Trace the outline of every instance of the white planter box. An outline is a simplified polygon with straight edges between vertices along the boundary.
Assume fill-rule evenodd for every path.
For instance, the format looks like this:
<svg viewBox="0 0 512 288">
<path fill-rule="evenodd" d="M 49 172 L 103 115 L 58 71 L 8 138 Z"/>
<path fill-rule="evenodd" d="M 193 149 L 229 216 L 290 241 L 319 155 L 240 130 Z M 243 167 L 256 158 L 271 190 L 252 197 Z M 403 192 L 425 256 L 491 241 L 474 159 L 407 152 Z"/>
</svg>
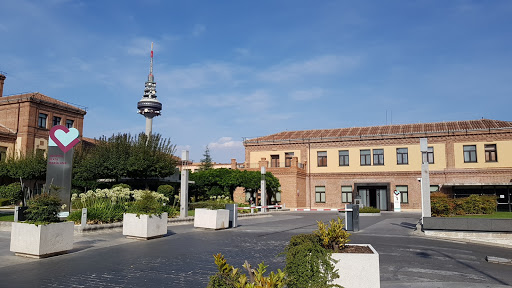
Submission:
<svg viewBox="0 0 512 288">
<path fill-rule="evenodd" d="M 217 229 L 222 229 L 229 228 L 229 210 L 224 209 L 212 210 L 202 208 L 195 210 L 194 223 L 194 227 L 202 228 Z"/>
<path fill-rule="evenodd" d="M 12 225 L 11 234 L 10 251 L 15 252 L 16 255 L 29 257 L 42 258 L 65 253 L 73 248 L 74 222 L 66 222 L 52 223 L 45 225 L 38 225 L 19 222 L 13 222 Z"/>
<path fill-rule="evenodd" d="M 128 213 L 123 214 L 123 235 L 134 238 L 141 239 L 149 239 L 159 237 L 167 234 L 167 221 L 168 215 L 166 211 L 160 215 L 148 215 L 140 214 L 138 218 L 137 215 L 138 214 Z"/>
<path fill-rule="evenodd" d="M 370 288 L 380 288 L 380 278 L 379 255 L 375 249 L 369 244 L 350 244 L 347 246 L 367 246 L 375 253 L 371 254 L 349 253 L 333 253 L 332 258 L 339 261 L 335 265 L 335 269 L 338 269 L 338 274 L 341 276 L 332 283 L 338 284 L 346 288 L 361 288 L 365 287 Z"/>
</svg>

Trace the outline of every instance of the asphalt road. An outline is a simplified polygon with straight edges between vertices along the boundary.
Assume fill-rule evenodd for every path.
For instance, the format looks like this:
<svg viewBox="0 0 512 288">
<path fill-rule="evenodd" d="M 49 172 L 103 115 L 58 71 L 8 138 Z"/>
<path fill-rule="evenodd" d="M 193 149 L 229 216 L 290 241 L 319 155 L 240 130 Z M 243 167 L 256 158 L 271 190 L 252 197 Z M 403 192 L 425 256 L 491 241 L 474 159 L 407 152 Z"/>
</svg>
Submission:
<svg viewBox="0 0 512 288">
<path fill-rule="evenodd" d="M 334 212 L 282 212 L 266 217 L 238 219 L 240 226 L 234 229 L 214 231 L 193 228 L 191 224 L 167 227 L 169 232 L 166 237 L 147 241 L 140 241 L 123 238 L 120 230 L 105 232 L 96 232 L 75 237 L 74 249 L 71 253 L 45 259 L 30 259 L 14 256 L 9 250 L 10 232 L 0 232 L 0 287 L 206 287 L 209 276 L 214 274 L 216 270 L 212 254 L 223 253 L 230 264 L 240 268 L 246 259 L 254 266 L 263 261 L 269 266 L 269 271 L 284 268 L 284 256 L 276 256 L 282 251 L 292 235 L 312 232 L 316 227 L 316 220 L 328 221 L 338 215 Z M 351 243 L 370 243 L 380 253 L 381 287 L 512 287 L 512 266 L 489 263 L 485 260 L 486 255 L 512 259 L 512 249 L 481 245 L 435 240 L 414 234 L 413 230 L 419 218 L 419 214 L 387 213 L 379 217 L 360 217 L 361 231 L 351 236 Z"/>
</svg>

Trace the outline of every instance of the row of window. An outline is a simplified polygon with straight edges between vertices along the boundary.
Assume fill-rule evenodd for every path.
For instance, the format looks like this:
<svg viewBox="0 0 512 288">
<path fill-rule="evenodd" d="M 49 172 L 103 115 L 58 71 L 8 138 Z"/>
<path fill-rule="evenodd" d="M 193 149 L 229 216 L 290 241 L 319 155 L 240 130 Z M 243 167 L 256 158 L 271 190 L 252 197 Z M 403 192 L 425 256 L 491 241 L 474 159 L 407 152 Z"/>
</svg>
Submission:
<svg viewBox="0 0 512 288">
<path fill-rule="evenodd" d="M 294 152 L 285 152 L 285 159 L 284 166 L 287 167 L 291 167 L 291 163 L 292 159 L 294 156 Z M 271 155 L 271 161 L 270 166 L 273 167 L 281 167 L 280 159 L 278 158 L 281 156 L 277 155 Z"/>
<path fill-rule="evenodd" d="M 360 149 L 360 166 L 368 166 L 372 165 L 372 151 L 373 153 L 373 165 L 384 165 L 384 149 Z M 396 148 L 397 158 L 397 164 L 401 165 L 408 164 L 408 148 Z M 339 166 L 349 166 L 349 150 L 339 150 Z M 327 167 L 327 151 L 317 151 L 317 163 L 318 167 Z M 428 163 L 433 164 L 434 162 L 434 147 L 428 147 L 427 157 Z"/>
<path fill-rule="evenodd" d="M 43 113 L 40 113 L 38 119 L 38 127 L 41 128 L 47 128 L 47 125 L 48 115 Z M 53 123 L 52 127 L 58 125 L 62 125 L 62 118 L 54 115 L 52 124 Z M 73 128 L 74 120 L 68 119 L 67 119 L 65 123 L 65 126 L 68 128 Z"/>
<path fill-rule="evenodd" d="M 353 203 L 353 197 L 352 186 L 341 186 L 342 198 L 342 203 Z M 315 186 L 315 203 L 326 203 L 325 192 L 325 186 Z M 401 198 L 401 203 L 408 204 L 408 185 L 397 185 L 396 190 L 400 192 Z M 439 192 L 439 185 L 430 185 L 430 192 Z"/>
<path fill-rule="evenodd" d="M 373 153 L 373 165 L 384 165 L 384 149 L 360 149 L 360 166 L 368 166 L 372 165 L 372 151 Z M 463 145 L 464 157 L 464 163 L 478 162 L 477 161 L 476 145 Z M 485 162 L 497 162 L 497 144 L 484 144 L 485 158 Z M 396 153 L 397 165 L 408 165 L 408 148 L 396 148 Z M 339 150 L 339 166 L 349 166 L 349 150 Z M 327 151 L 317 151 L 317 163 L 318 167 L 327 167 Z M 430 165 L 434 163 L 434 148 L 429 146 L 425 156 L 427 161 Z"/>
<path fill-rule="evenodd" d="M 477 158 L 476 145 L 464 145 L 463 148 L 464 158 L 464 162 L 467 163 L 475 163 L 477 162 Z M 497 145 L 495 144 L 484 144 L 485 160 L 485 162 L 497 162 Z"/>
</svg>

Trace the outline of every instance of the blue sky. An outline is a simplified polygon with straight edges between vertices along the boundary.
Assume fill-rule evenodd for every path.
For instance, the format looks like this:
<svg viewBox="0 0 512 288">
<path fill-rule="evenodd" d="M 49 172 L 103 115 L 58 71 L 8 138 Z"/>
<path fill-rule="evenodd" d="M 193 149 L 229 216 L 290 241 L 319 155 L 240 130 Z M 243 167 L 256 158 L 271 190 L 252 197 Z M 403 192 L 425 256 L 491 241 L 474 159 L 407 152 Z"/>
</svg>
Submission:
<svg viewBox="0 0 512 288">
<path fill-rule="evenodd" d="M 480 119 L 511 120 L 512 72 L 512 1 L 233 1 L 130 1 L 2 0 L 0 4 L 0 70 L 7 74 L 4 95 L 26 92 L 39 92 L 54 98 L 88 107 L 84 127 L 84 136 L 93 138 L 120 132 L 140 133 L 145 129 L 144 117 L 136 113 L 136 106 L 142 95 L 149 68 L 149 53 L 151 42 L 155 42 L 154 70 L 158 98 L 163 104 L 162 116 L 154 118 L 153 129 L 177 145 L 178 155 L 182 149 L 189 149 L 192 160 L 199 161 L 207 144 L 215 162 L 244 161 L 243 137 L 256 137 L 284 131 L 381 125 L 394 124 Z"/>
</svg>

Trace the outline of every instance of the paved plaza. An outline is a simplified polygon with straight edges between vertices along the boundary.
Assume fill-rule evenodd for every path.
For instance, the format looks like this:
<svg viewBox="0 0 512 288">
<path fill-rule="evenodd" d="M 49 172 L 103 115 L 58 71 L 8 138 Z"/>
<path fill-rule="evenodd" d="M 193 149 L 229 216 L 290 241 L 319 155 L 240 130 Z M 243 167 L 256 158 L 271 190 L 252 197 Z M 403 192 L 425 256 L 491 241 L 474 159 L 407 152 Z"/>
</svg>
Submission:
<svg viewBox="0 0 512 288">
<path fill-rule="evenodd" d="M 338 216 L 337 212 L 281 212 L 264 216 L 239 218 L 239 228 L 215 231 L 193 228 L 192 224 L 172 225 L 168 227 L 168 235 L 162 238 L 145 241 L 127 239 L 122 236 L 120 229 L 76 234 L 74 248 L 71 253 L 45 259 L 31 259 L 14 256 L 9 250 L 10 232 L 0 232 L 0 287 L 206 287 L 209 276 L 214 274 L 216 270 L 212 254 L 223 253 L 230 264 L 240 268 L 246 259 L 254 266 L 263 261 L 269 266 L 269 270 L 284 269 L 284 256 L 279 256 L 292 235 L 311 232 L 316 229 L 316 220 L 327 221 Z M 512 259 L 512 249 L 483 245 L 430 239 L 413 232 L 420 215 L 411 213 L 388 213 L 374 217 L 360 217 L 361 231 L 352 234 L 350 243 L 370 243 L 380 253 L 381 287 L 512 287 L 512 266 L 485 262 L 486 255 Z"/>
</svg>

